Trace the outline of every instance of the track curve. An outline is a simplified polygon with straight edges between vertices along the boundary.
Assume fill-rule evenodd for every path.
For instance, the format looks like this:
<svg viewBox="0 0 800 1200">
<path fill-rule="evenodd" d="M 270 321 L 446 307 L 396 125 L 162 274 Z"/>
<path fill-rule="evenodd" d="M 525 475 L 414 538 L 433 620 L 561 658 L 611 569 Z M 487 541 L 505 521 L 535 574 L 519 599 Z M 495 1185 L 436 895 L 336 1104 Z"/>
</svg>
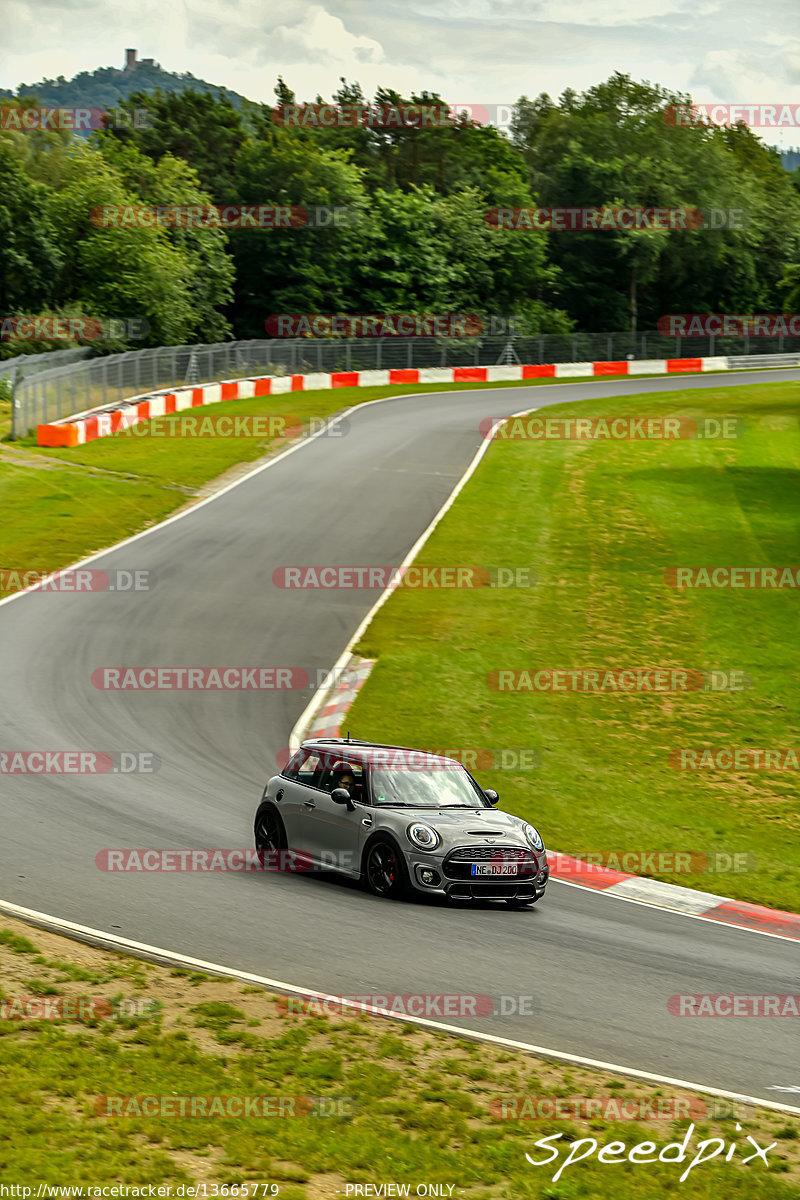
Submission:
<svg viewBox="0 0 800 1200">
<path fill-rule="evenodd" d="M 800 379 L 800 370 L 729 374 L 402 396 L 353 411 L 346 439 L 314 438 L 212 501 L 100 555 L 95 566 L 150 570 L 155 584 L 149 592 L 65 594 L 33 592 L 0 604 L 0 746 L 5 749 L 145 750 L 160 756 L 161 768 L 154 776 L 3 776 L 1 801 L 0 896 L 16 904 L 307 988 L 338 994 L 442 992 L 533 997 L 532 1012 L 455 1022 L 487 1032 L 776 1101 L 781 1095 L 770 1088 L 795 1084 L 796 1037 L 790 1020 L 691 1021 L 667 1016 L 666 999 L 677 992 L 795 992 L 798 978 L 798 945 L 555 884 L 543 906 L 531 913 L 453 909 L 434 903 L 389 905 L 337 881 L 271 874 L 110 874 L 96 869 L 95 854 L 108 847 L 245 847 L 260 789 L 310 692 L 106 692 L 93 688 L 90 673 L 100 666 L 300 666 L 314 674 L 332 666 L 375 598 L 372 592 L 281 592 L 270 579 L 277 564 L 319 562 L 367 565 L 400 562 L 451 492 L 480 443 L 479 422 L 532 407 L 593 397 Z"/>
</svg>

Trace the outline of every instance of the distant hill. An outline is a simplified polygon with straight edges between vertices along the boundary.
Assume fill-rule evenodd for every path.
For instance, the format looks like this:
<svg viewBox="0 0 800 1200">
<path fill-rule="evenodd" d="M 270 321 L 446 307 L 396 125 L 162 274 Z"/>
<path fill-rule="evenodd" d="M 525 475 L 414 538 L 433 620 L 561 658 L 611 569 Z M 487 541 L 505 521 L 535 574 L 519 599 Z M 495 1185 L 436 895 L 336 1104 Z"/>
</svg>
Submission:
<svg viewBox="0 0 800 1200">
<path fill-rule="evenodd" d="M 199 79 L 189 72 L 180 74 L 165 70 L 151 58 L 138 60 L 136 49 L 126 50 L 126 66 L 121 69 L 108 67 L 79 73 L 70 80 L 60 76 L 55 79 L 45 79 L 29 84 L 20 84 L 16 91 L 0 88 L 0 97 L 15 98 L 34 96 L 44 105 L 69 107 L 108 108 L 125 101 L 135 92 L 154 92 L 160 88 L 165 94 L 193 90 L 227 97 L 237 109 L 249 103 L 245 97 L 224 87 Z"/>
</svg>

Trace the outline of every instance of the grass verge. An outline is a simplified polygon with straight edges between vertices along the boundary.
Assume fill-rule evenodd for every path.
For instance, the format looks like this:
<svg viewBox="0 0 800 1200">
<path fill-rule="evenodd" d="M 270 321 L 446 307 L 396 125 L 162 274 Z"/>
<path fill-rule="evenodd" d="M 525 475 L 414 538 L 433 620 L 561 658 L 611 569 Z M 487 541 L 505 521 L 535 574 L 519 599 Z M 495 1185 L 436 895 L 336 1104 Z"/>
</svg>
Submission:
<svg viewBox="0 0 800 1200">
<path fill-rule="evenodd" d="M 434 1195 L 466 1200 L 529 1200 L 578 1197 L 614 1200 L 622 1192 L 638 1200 L 672 1193 L 703 1139 L 720 1138 L 735 1154 L 693 1167 L 679 1191 L 688 1200 L 718 1196 L 783 1200 L 796 1196 L 800 1170 L 799 1121 L 790 1115 L 616 1077 L 612 1072 L 571 1069 L 523 1053 L 476 1043 L 357 1013 L 294 1012 L 290 1001 L 253 986 L 157 966 L 90 948 L 4 917 L 0 937 L 1 1014 L 16 1011 L 8 1005 L 43 1001 L 84 1004 L 84 1019 L 0 1019 L 0 1129 L 0 1179 L 6 1184 L 94 1187 L 118 1183 L 137 1185 L 207 1185 L 205 1194 L 251 1196 L 278 1195 L 284 1200 L 323 1200 L 356 1195 L 353 1185 L 407 1185 L 412 1196 L 420 1186 L 439 1186 Z M 168 1097 L 174 1112 L 178 1096 L 255 1097 L 324 1097 L 328 1117 L 105 1117 L 103 1097 Z M 577 1138 L 594 1138 L 598 1150 L 612 1142 L 656 1144 L 645 1157 L 685 1138 L 692 1125 L 685 1162 L 598 1162 L 597 1154 L 564 1168 L 560 1180 L 552 1181 Z M 592 1100 L 596 1104 L 591 1118 L 518 1119 L 523 1096 L 530 1112 Z M 770 1148 L 766 1162 L 742 1163 L 753 1151 L 747 1136 Z M 557 1145 L 559 1160 L 537 1168 L 524 1155 L 544 1164 Z M 560 1141 L 536 1148 L 535 1141 L 559 1133 Z M 95 1015 L 107 1000 L 111 1015 Z"/>
<path fill-rule="evenodd" d="M 232 401 L 203 407 L 175 418 L 172 436 L 148 436 L 155 430 L 165 430 L 167 421 L 147 422 L 126 432 L 68 449 L 38 448 L 34 435 L 12 442 L 0 441 L 0 506 L 15 517 L 0 527 L 0 568 L 11 573 L 0 577 L 0 596 L 20 588 L 20 576 L 27 572 L 46 573 L 68 565 L 147 528 L 206 494 L 206 488 L 212 481 L 225 482 L 234 471 L 284 449 L 291 439 L 285 436 L 182 436 L 190 420 L 288 416 L 291 426 L 328 418 L 348 407 L 386 396 L 486 388 L 485 384 L 460 384 L 330 389 Z M 500 383 L 492 387 L 545 386 L 553 380 Z"/>
<path fill-rule="evenodd" d="M 797 770 L 675 770 L 669 755 L 682 748 L 799 748 L 798 590 L 677 589 L 666 584 L 665 572 L 677 565 L 783 566 L 800 564 L 800 434 L 797 383 L 703 390 L 621 397 L 548 407 L 547 417 L 625 416 L 736 417 L 744 424 L 735 440 L 630 441 L 498 440 L 418 557 L 417 565 L 475 565 L 533 569 L 536 587 L 397 590 L 376 616 L 356 650 L 379 661 L 347 717 L 353 736 L 435 749 L 477 751 L 478 763 L 492 761 L 491 751 L 510 750 L 511 768 L 479 771 L 482 785 L 498 790 L 503 805 L 538 824 L 549 844 L 567 854 L 639 854 L 634 872 L 728 896 L 800 912 L 800 809 Z M 744 673 L 744 689 L 666 693 L 495 691 L 487 681 L 496 670 L 535 671 L 553 668 L 663 668 Z M 669 858 L 647 859 L 653 853 L 690 853 L 689 870 L 674 871 Z M 512 765 L 520 748 L 531 755 L 535 770 Z"/>
</svg>

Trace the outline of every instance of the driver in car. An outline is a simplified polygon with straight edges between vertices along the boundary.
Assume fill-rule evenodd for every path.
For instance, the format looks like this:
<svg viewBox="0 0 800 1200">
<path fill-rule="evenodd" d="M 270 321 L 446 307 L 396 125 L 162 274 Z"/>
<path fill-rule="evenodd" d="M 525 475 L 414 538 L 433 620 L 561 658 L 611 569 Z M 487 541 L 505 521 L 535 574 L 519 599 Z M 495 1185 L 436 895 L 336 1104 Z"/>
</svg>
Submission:
<svg viewBox="0 0 800 1200">
<path fill-rule="evenodd" d="M 349 794 L 352 800 L 356 801 L 361 799 L 361 790 L 360 783 L 357 783 L 354 775 L 352 769 L 348 768 L 343 771 L 340 777 L 338 786 L 345 789 Z"/>
</svg>

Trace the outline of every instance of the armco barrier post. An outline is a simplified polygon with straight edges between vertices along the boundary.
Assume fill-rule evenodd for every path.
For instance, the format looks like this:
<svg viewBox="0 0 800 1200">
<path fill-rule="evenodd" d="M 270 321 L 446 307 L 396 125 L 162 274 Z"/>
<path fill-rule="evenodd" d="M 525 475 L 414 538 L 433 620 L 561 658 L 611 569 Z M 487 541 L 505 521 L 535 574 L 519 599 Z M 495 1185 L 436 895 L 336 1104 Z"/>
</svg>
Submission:
<svg viewBox="0 0 800 1200">
<path fill-rule="evenodd" d="M 21 369 L 18 363 L 11 375 L 11 407 L 12 417 L 11 440 L 15 440 L 18 436 L 19 416 L 18 416 L 21 403 L 20 389 Z"/>
</svg>

